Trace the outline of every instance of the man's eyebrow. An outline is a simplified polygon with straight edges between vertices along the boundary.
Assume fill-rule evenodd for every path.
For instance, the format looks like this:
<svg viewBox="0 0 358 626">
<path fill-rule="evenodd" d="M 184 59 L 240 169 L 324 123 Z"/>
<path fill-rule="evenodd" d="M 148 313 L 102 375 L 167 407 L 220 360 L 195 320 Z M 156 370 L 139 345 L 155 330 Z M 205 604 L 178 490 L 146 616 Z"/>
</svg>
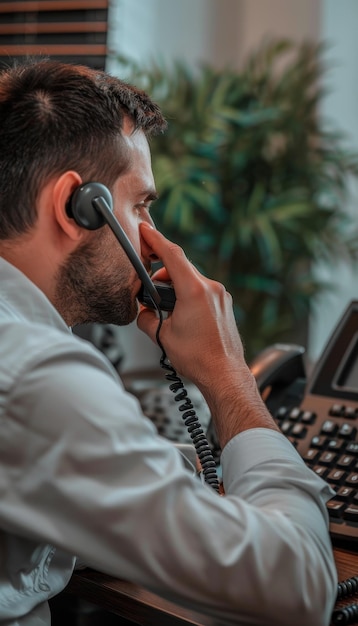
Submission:
<svg viewBox="0 0 358 626">
<path fill-rule="evenodd" d="M 158 199 L 159 198 L 159 194 L 154 190 L 152 189 L 148 189 L 150 190 L 144 190 L 142 194 L 140 195 L 145 196 L 145 201 L 154 201 Z"/>
</svg>

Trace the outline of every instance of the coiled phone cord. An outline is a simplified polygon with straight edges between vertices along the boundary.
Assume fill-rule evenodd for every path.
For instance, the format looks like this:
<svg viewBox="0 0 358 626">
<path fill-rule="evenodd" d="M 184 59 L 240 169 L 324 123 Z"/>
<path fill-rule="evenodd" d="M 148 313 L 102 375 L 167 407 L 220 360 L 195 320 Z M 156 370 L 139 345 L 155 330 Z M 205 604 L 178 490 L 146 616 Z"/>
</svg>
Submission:
<svg viewBox="0 0 358 626">
<path fill-rule="evenodd" d="M 220 493 L 218 476 L 216 470 L 216 464 L 207 440 L 192 403 L 189 397 L 182 381 L 168 359 L 166 353 L 159 336 L 163 321 L 163 315 L 159 307 L 156 307 L 159 317 L 159 321 L 156 333 L 156 340 L 158 345 L 162 352 L 160 360 L 160 364 L 163 369 L 167 370 L 166 379 L 170 382 L 169 389 L 175 394 L 174 398 L 176 402 L 182 402 L 178 407 L 191 438 L 201 465 L 204 479 L 213 489 Z"/>
<path fill-rule="evenodd" d="M 358 593 L 358 576 L 353 576 L 342 581 L 338 583 L 337 600 L 339 600 Z"/>
<path fill-rule="evenodd" d="M 332 624 L 335 626 L 347 626 L 345 625 L 356 623 L 358 619 L 358 604 L 354 603 L 342 608 L 335 610 L 332 615 Z"/>
<path fill-rule="evenodd" d="M 347 626 L 348 624 L 352 624 L 358 621 L 358 603 L 352 603 L 352 604 L 335 609 L 332 615 L 332 622 L 333 626 Z M 336 602 L 354 595 L 358 593 L 358 576 L 353 576 L 338 583 L 337 595 Z"/>
</svg>

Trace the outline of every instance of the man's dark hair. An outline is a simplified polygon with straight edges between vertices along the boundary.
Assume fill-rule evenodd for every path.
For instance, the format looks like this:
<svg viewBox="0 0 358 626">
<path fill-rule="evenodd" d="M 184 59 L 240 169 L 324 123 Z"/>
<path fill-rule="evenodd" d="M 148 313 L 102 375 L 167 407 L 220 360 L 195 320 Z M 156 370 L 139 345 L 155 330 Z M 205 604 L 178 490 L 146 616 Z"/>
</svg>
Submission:
<svg viewBox="0 0 358 626">
<path fill-rule="evenodd" d="M 21 64 L 17 64 L 0 72 L 0 239 L 10 238 L 26 231 L 32 226 L 36 218 L 36 201 L 40 188 L 53 177 L 71 169 L 77 171 L 85 182 L 96 180 L 110 187 L 116 179 L 128 166 L 128 160 L 121 134 L 124 117 L 130 116 L 135 129 L 142 129 L 147 136 L 157 134 L 165 129 L 166 123 L 159 108 L 145 92 L 109 74 L 83 66 L 62 63 L 47 59 L 29 59 Z"/>
</svg>

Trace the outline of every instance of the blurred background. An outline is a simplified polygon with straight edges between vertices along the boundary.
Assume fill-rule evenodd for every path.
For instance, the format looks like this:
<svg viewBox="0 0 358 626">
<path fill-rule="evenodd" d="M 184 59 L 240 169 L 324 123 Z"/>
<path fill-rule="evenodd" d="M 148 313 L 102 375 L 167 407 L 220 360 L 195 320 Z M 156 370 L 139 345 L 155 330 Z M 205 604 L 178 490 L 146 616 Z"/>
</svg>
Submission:
<svg viewBox="0 0 358 626">
<path fill-rule="evenodd" d="M 14 0 L 0 3 L 0 64 L 6 65 L 10 58 L 39 53 L 104 69 L 144 86 L 160 103 L 170 123 L 167 136 L 152 140 L 153 166 L 161 199 L 152 207 L 156 225 L 182 244 L 190 258 L 203 272 L 222 281 L 233 294 L 236 316 L 249 360 L 264 347 L 276 341 L 293 341 L 305 345 L 308 365 L 316 362 L 328 337 L 349 301 L 358 296 L 357 259 L 358 240 L 357 181 L 358 125 L 356 63 L 358 44 L 354 29 L 358 19 L 358 3 L 354 0 L 344 0 L 344 5 L 332 0 L 171 0 Z M 123 372 L 157 365 L 158 351 L 133 325 L 126 329 L 96 328 L 95 341 Z M 89 335 L 90 329 L 79 329 L 79 334 Z"/>
</svg>

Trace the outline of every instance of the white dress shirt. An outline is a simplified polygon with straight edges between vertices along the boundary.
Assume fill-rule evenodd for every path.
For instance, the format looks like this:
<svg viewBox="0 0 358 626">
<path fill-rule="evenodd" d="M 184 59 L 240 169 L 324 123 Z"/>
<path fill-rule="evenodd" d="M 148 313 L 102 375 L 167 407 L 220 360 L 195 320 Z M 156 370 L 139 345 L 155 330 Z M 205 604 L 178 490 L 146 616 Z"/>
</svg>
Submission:
<svg viewBox="0 0 358 626">
<path fill-rule="evenodd" d="M 43 293 L 14 267 L 0 258 L 0 624 L 8 626 L 48 626 L 50 619 L 47 600 L 65 587 L 71 575 L 76 556 L 93 568 L 134 582 L 166 598 L 211 615 L 219 625 L 328 626 L 335 597 L 337 580 L 328 531 L 325 502 L 333 495 L 327 485 L 306 466 L 286 437 L 270 429 L 251 429 L 235 437 L 226 445 L 221 458 L 226 497 L 221 496 L 184 469 L 180 455 L 170 442 L 158 436 L 152 422 L 143 416 L 138 401 L 126 392 L 114 369 L 93 346 L 73 335 Z"/>
</svg>

